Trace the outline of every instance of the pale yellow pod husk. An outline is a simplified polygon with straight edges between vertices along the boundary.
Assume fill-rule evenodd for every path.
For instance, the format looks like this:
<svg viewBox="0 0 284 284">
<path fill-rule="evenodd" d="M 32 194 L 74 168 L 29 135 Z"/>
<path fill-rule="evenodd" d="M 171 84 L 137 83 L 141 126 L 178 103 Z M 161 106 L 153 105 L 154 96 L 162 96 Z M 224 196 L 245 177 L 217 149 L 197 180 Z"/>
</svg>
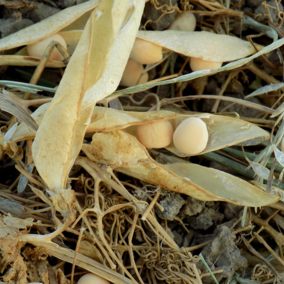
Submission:
<svg viewBox="0 0 284 284">
<path fill-rule="evenodd" d="M 200 58 L 204 60 L 222 62 L 227 62 L 239 59 L 250 55 L 256 53 L 254 46 L 250 42 L 239 39 L 239 38 L 227 35 L 216 34 L 203 31 L 189 32 L 183 31 L 167 30 L 165 31 L 138 31 L 137 36 L 139 38 L 153 43 L 162 46 L 162 47 L 176 52 L 191 57 Z M 263 46 L 255 44 L 259 50 L 263 48 Z"/>
</svg>

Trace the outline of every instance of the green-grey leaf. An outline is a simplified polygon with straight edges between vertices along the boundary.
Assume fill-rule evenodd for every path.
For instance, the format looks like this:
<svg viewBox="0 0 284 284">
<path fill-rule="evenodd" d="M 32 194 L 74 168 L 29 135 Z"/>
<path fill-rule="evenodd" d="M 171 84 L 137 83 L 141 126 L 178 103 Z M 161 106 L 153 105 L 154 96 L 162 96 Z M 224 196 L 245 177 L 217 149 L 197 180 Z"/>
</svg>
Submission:
<svg viewBox="0 0 284 284">
<path fill-rule="evenodd" d="M 260 164 L 249 160 L 248 158 L 247 160 L 252 168 L 253 168 L 254 172 L 260 177 L 266 180 L 270 179 L 269 178 L 270 171 L 267 168 Z"/>
<path fill-rule="evenodd" d="M 245 99 L 246 99 L 257 96 L 268 93 L 269 92 L 275 91 L 280 89 L 284 87 L 284 83 L 279 83 L 277 84 L 273 84 L 267 85 L 262 87 L 250 94 L 245 97 Z"/>
<path fill-rule="evenodd" d="M 272 145 L 276 159 L 283 168 L 284 166 L 284 154 L 277 148 L 275 144 Z"/>
<path fill-rule="evenodd" d="M 19 82 L 4 80 L 0 80 L 0 85 L 9 87 L 18 89 L 18 90 L 26 92 L 31 92 L 46 91 L 55 93 L 57 89 L 53 88 L 46 87 L 42 86 L 35 85 L 27 83 L 23 83 Z"/>
<path fill-rule="evenodd" d="M 284 103 L 282 103 L 274 112 L 270 117 L 273 118 L 281 114 L 282 112 L 283 114 L 284 108 Z"/>
</svg>

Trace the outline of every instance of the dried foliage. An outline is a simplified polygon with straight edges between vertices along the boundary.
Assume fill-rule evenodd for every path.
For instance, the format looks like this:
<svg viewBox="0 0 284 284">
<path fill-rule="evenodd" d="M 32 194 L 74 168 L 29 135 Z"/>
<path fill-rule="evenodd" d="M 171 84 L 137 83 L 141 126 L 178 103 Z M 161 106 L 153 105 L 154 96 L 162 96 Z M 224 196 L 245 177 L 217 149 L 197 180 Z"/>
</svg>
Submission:
<svg viewBox="0 0 284 284">
<path fill-rule="evenodd" d="M 11 82 L 1 90 L 0 177 L 0 279 L 9 284 L 43 283 L 74 284 L 85 272 L 91 272 L 113 283 L 192 283 L 284 283 L 283 233 L 284 170 L 283 73 L 283 7 L 278 0 L 263 3 L 263 11 L 250 2 L 251 12 L 242 12 L 241 2 L 229 2 L 200 0 L 162 1 L 151 0 L 145 5 L 144 1 L 96 0 L 70 7 L 0 40 L 0 64 L 6 66 L 36 66 L 28 85 Z M 209 137 L 206 149 L 194 157 L 183 154 L 172 143 L 163 149 L 146 149 L 140 142 L 136 133 L 136 126 L 168 120 L 175 129 L 187 117 L 199 117 L 206 125 Z M 144 73 L 149 72 L 151 82 L 125 89 L 119 85 L 136 37 L 163 47 L 163 59 L 155 64 L 145 66 Z M 191 11 L 197 16 L 198 31 L 190 32 L 159 29 L 176 15 Z M 34 86 L 49 68 L 56 68 L 60 77 L 59 84 L 52 98 L 43 98 L 42 93 L 34 94 Z M 58 32 L 67 42 L 67 49 L 52 41 L 41 58 L 28 56 L 26 45 L 40 41 Z M 189 56 L 210 61 L 231 62 L 215 70 L 189 71 Z M 23 1 L 0 1 L 8 9 L 34 8 L 34 4 Z M 49 57 L 55 47 L 65 57 L 63 62 L 51 61 Z M 155 9 L 156 19 L 144 12 Z M 209 100 L 214 100 L 206 109 Z"/>
</svg>

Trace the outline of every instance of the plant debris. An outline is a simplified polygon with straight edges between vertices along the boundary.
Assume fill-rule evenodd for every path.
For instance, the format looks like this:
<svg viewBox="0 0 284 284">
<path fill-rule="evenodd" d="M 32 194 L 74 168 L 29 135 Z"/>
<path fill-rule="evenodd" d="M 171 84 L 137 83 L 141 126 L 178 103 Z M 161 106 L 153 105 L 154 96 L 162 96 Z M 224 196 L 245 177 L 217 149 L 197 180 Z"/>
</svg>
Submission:
<svg viewBox="0 0 284 284">
<path fill-rule="evenodd" d="M 284 50 L 283 5 L 277 0 L 267 2 L 251 0 L 241 2 L 235 1 L 182 0 L 173 1 L 115 0 L 65 1 L 38 3 L 27 1 L 0 1 L 1 9 L 0 45 L 1 85 L 0 106 L 0 281 L 9 284 L 46 283 L 63 284 L 76 284 L 83 275 L 92 273 L 115 284 L 144 284 L 279 283 L 284 283 L 283 229 L 284 173 L 283 54 Z M 192 156 L 178 151 L 170 136 L 168 146 L 153 149 L 145 147 L 138 139 L 137 129 L 145 124 L 162 122 L 172 127 L 171 135 L 184 120 L 192 117 L 198 117 L 208 132 L 208 141 L 203 151 Z M 163 56 L 152 64 L 140 64 L 141 76 L 128 88 L 124 88 L 121 79 L 129 58 L 136 60 L 132 49 L 136 39 L 157 45 Z M 58 33 L 66 43 L 66 48 L 56 41 L 51 41 L 41 55 L 28 56 L 27 46 L 47 38 Z M 168 28 L 183 14 L 189 12 L 196 23 L 195 31 L 181 31 Z M 193 71 L 189 61 L 197 59 L 217 63 L 216 68 Z M 55 47 L 62 54 L 63 62 L 49 59 Z M 143 75 L 146 82 L 138 84 Z"/>
</svg>

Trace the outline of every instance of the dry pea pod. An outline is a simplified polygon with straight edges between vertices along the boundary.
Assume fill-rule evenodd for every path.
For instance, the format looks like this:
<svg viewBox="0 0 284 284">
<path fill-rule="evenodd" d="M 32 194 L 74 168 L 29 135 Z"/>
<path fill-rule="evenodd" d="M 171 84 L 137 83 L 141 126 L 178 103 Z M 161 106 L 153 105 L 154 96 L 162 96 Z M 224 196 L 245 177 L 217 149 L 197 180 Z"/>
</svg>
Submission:
<svg viewBox="0 0 284 284">
<path fill-rule="evenodd" d="M 269 137 L 269 133 L 257 126 L 240 119 L 223 116 L 219 116 L 211 114 L 195 113 L 181 114 L 170 111 L 163 110 L 150 112 L 129 112 L 100 107 L 96 107 L 91 118 L 91 123 L 87 129 L 87 133 L 98 132 L 108 132 L 121 129 L 125 129 L 129 133 L 137 137 L 137 125 L 146 124 L 166 120 L 170 121 L 174 129 L 175 130 L 181 122 L 190 117 L 196 117 L 201 119 L 206 125 L 208 132 L 208 141 L 206 147 L 203 151 L 198 153 L 199 154 L 215 151 L 222 148 L 234 145 L 257 138 L 261 141 L 267 140 Z M 176 149 L 173 143 L 165 148 L 181 157 L 189 156 L 181 152 Z"/>
<path fill-rule="evenodd" d="M 40 61 L 40 57 L 30 56 L 28 53 L 27 46 L 25 46 L 14 54 L 15 55 L 0 55 L 0 65 L 15 66 L 36 66 L 38 65 Z M 82 34 L 82 31 L 75 30 L 73 31 L 64 31 L 57 33 L 65 40 L 67 47 L 67 52 L 71 55 L 72 55 L 77 45 Z M 65 63 L 55 60 L 49 59 L 46 64 L 46 67 L 51 68 L 60 68 L 65 67 Z"/>
<path fill-rule="evenodd" d="M 83 31 L 81 30 L 74 30 L 70 31 L 61 31 L 57 33 L 59 35 L 63 38 L 65 42 L 67 47 L 67 53 L 68 51 L 69 55 L 72 55 L 81 37 Z M 28 53 L 27 46 L 25 46 L 15 53 L 15 55 L 11 55 L 12 58 L 18 56 L 22 56 L 26 59 L 30 58 L 32 56 L 28 56 Z M 37 63 L 36 57 L 32 57 L 34 61 L 36 61 Z M 52 62 L 52 60 L 48 60 L 47 64 L 49 63 L 50 65 L 50 61 Z M 58 64 L 59 64 L 59 62 L 55 62 Z M 62 63 L 61 63 L 62 65 L 64 64 Z"/>
<path fill-rule="evenodd" d="M 52 41 L 55 41 L 62 45 L 65 49 L 67 49 L 67 45 L 63 37 L 58 34 L 54 34 L 42 40 L 32 44 L 27 45 L 27 50 L 29 55 L 32 56 L 41 58 L 44 54 L 46 49 Z M 51 51 L 50 58 L 51 59 L 59 61 L 63 61 L 65 59 L 56 47 Z"/>
<path fill-rule="evenodd" d="M 131 112 L 121 111 L 109 108 L 97 107 L 96 106 L 91 117 L 91 122 L 87 129 L 86 133 L 103 132 L 110 132 L 115 130 L 124 129 L 129 133 L 130 133 L 137 138 L 137 125 L 141 125 L 166 120 L 172 123 L 174 129 L 176 129 L 181 122 L 190 117 L 196 117 L 201 119 L 206 125 L 208 132 L 208 141 L 206 147 L 203 151 L 197 154 L 201 154 L 214 151 L 244 142 L 252 140 L 257 138 L 259 143 L 269 138 L 269 133 L 257 126 L 240 119 L 229 117 L 210 114 L 197 113 L 181 114 L 170 111 L 163 110 L 150 112 Z M 34 133 L 27 128 L 24 124 L 20 124 L 17 129 L 12 138 L 15 141 L 21 141 L 25 139 L 34 137 Z M 44 104 L 32 114 L 32 116 L 39 126 L 49 104 Z M 181 157 L 190 156 L 181 152 L 172 143 L 165 148 Z"/>
<path fill-rule="evenodd" d="M 0 51 L 8 50 L 17 47 L 34 44 L 43 40 L 57 33 L 65 39 L 69 54 L 72 54 L 77 44 L 82 33 L 82 31 L 75 30 L 83 27 L 92 10 L 98 5 L 99 0 L 92 0 L 81 4 L 71 7 L 65 9 L 33 25 L 27 27 L 0 40 Z M 25 46 L 20 52 L 15 55 L 0 55 L 0 65 L 17 66 L 37 66 L 41 57 L 28 55 L 27 49 Z M 57 68 L 65 67 L 65 64 L 57 60 L 50 59 L 46 64 L 46 67 Z M 62 31 L 63 29 L 68 30 L 69 25 L 73 27 L 72 35 L 67 31 Z M 66 38 L 63 37 L 64 33 Z"/>
<path fill-rule="evenodd" d="M 119 83 L 114 74 L 117 70 L 113 68 L 113 64 L 118 64 L 117 60 L 112 61 L 114 50 L 120 54 L 119 58 L 122 62 L 120 67 L 121 72 L 125 65 L 135 38 L 136 33 L 139 27 L 140 21 L 144 6 L 144 2 L 127 0 L 125 1 L 101 1 L 98 8 L 93 11 L 76 48 L 68 64 L 55 95 L 48 110 L 45 114 L 36 133 L 35 139 L 32 145 L 32 149 L 34 162 L 38 172 L 50 190 L 60 194 L 62 189 L 67 188 L 68 175 L 80 151 L 89 122 L 96 102 L 113 92 L 117 87 Z M 105 86 L 99 87 L 100 82 L 104 79 L 104 75 L 108 77 L 108 84 L 113 90 L 109 93 L 107 93 Z M 88 96 L 88 92 L 91 93 L 96 88 L 100 89 L 94 94 Z M 123 21 L 130 10 L 130 12 L 127 22 Z M 121 78 L 122 72 L 116 74 Z M 109 70 L 111 66 L 111 73 L 107 74 Z"/>
<path fill-rule="evenodd" d="M 262 206 L 274 203 L 278 201 L 280 197 L 277 195 L 271 195 L 236 177 L 220 171 L 185 162 L 163 165 L 152 159 L 145 147 L 141 145 L 134 136 L 122 130 L 110 132 L 100 132 L 93 135 L 91 144 L 83 144 L 82 149 L 89 159 L 96 161 L 101 160 L 115 167 L 115 170 L 152 184 L 158 185 L 166 189 L 188 195 L 200 200 L 207 201 L 224 201 L 243 206 Z M 205 181 L 204 176 L 208 177 Z"/>
<path fill-rule="evenodd" d="M 52 35 L 66 28 L 81 17 L 84 17 L 84 14 L 95 8 L 99 4 L 99 0 L 91 0 L 84 3 L 74 6 L 65 9 L 35 24 L 27 27 L 0 40 L 0 51 L 7 50 L 17 47 L 35 43 Z M 75 27 L 72 28 L 75 30 Z"/>
<path fill-rule="evenodd" d="M 196 18 L 194 14 L 192 12 L 188 11 L 183 13 L 172 23 L 168 29 L 171 30 L 189 31 L 190 32 L 194 31 L 196 27 Z"/>
<path fill-rule="evenodd" d="M 194 58 L 192 65 L 195 71 L 203 69 L 206 67 L 206 62 L 203 61 L 218 63 L 205 69 L 207 69 L 221 68 L 222 62 L 228 62 L 243 58 L 257 52 L 254 46 L 250 42 L 239 39 L 239 38 L 227 35 L 216 34 L 203 31 L 191 32 L 171 30 L 167 30 L 165 31 L 138 31 L 137 37 L 144 40 L 161 46 L 166 49 L 171 50 L 189 57 Z M 264 47 L 255 43 L 256 49 L 260 50 Z M 197 66 L 201 63 L 201 67 Z"/>
</svg>

